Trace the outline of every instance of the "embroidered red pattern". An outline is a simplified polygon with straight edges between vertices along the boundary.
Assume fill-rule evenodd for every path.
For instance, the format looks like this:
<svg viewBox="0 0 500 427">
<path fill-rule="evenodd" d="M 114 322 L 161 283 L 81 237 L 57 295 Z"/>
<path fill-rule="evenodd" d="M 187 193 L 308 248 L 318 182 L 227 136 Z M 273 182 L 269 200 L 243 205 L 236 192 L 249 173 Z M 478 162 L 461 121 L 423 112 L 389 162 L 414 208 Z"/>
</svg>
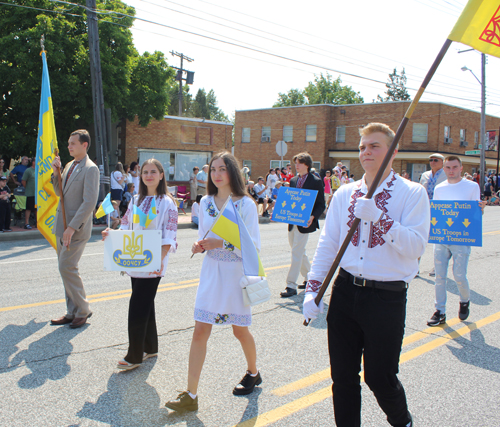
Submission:
<svg viewBox="0 0 500 427">
<path fill-rule="evenodd" d="M 382 236 L 386 234 L 390 229 L 394 223 L 394 222 L 387 214 L 388 211 L 386 207 L 388 200 L 392 197 L 390 193 L 386 188 L 382 192 L 375 196 L 375 202 L 378 208 L 382 210 L 384 213 L 380 221 L 375 224 L 371 223 L 369 244 L 368 245 L 369 248 L 373 248 L 379 245 L 381 246 L 386 243 Z M 395 177 L 389 182 L 388 186 L 393 184 Z"/>
<path fill-rule="evenodd" d="M 479 39 L 483 41 L 494 45 L 500 47 L 500 6 L 499 6 L 492 17 L 487 26 L 479 38 Z"/>
<path fill-rule="evenodd" d="M 349 228 L 351 227 L 353 223 L 356 218 L 354 214 L 354 210 L 356 202 L 357 199 L 364 196 L 365 194 L 361 192 L 362 191 L 358 189 L 352 194 L 351 199 L 350 205 L 348 209 L 349 213 L 349 220 L 347 224 Z M 358 226 L 351 240 L 351 242 L 354 246 L 358 246 L 359 244 L 360 227 Z"/>
</svg>

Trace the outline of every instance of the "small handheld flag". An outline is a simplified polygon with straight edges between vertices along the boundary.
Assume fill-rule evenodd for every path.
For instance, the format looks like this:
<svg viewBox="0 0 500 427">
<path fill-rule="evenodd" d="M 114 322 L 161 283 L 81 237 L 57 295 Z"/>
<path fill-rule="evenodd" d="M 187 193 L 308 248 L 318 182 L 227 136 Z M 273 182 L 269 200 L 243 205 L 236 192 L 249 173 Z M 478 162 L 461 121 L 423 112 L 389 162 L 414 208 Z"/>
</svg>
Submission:
<svg viewBox="0 0 500 427">
<path fill-rule="evenodd" d="M 110 199 L 111 193 L 108 193 L 107 195 L 101 204 L 99 208 L 96 213 L 96 218 L 100 218 L 104 216 L 105 215 L 112 213 L 114 211 L 114 207 L 113 206 Z"/>
<path fill-rule="evenodd" d="M 138 224 L 143 227 L 147 228 L 157 215 L 157 212 L 155 198 L 153 196 L 150 208 L 147 214 L 140 210 L 140 208 L 134 204 L 133 209 L 133 223 Z"/>
<path fill-rule="evenodd" d="M 219 214 L 216 221 L 212 227 L 212 232 L 228 242 L 237 248 L 241 250 L 241 254 L 244 272 L 246 276 L 266 276 L 259 255 L 252 239 L 240 215 L 232 201 L 230 196 L 229 200 L 224 209 Z"/>
</svg>

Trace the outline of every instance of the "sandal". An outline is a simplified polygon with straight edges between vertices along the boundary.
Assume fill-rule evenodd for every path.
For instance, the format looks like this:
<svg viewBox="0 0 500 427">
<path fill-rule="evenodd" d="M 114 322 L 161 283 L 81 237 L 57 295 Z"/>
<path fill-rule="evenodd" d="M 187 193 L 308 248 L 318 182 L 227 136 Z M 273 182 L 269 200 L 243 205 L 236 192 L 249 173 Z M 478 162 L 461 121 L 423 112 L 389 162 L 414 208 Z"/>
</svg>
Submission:
<svg viewBox="0 0 500 427">
<path fill-rule="evenodd" d="M 155 357 L 159 354 L 157 353 L 148 353 L 144 352 L 143 357 L 143 361 L 144 361 L 150 358 Z"/>
<path fill-rule="evenodd" d="M 123 359 L 118 362 L 117 367 L 118 369 L 128 371 L 136 368 L 140 366 L 140 363 L 135 364 L 127 362 L 125 359 Z"/>
</svg>

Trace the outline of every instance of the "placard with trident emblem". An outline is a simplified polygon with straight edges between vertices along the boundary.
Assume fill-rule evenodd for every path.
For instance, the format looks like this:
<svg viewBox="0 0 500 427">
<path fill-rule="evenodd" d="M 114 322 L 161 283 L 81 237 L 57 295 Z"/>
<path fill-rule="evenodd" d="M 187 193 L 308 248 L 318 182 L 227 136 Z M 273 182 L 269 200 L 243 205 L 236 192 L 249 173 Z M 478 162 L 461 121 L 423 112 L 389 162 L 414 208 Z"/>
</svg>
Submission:
<svg viewBox="0 0 500 427">
<path fill-rule="evenodd" d="M 110 230 L 104 245 L 104 271 L 111 271 L 142 272 L 153 272 L 159 270 L 161 266 L 161 231 L 157 230 L 126 231 L 122 230 Z"/>
</svg>

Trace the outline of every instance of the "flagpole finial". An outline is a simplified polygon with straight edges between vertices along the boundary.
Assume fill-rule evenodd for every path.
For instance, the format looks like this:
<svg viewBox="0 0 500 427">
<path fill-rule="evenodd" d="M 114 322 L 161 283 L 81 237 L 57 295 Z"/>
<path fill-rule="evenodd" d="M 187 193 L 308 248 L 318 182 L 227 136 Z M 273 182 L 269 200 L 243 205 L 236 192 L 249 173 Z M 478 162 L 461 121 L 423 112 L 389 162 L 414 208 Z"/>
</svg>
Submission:
<svg viewBox="0 0 500 427">
<path fill-rule="evenodd" d="M 44 40 L 45 41 L 44 35 L 43 33 L 40 40 L 41 50 L 42 48 L 40 55 L 44 52 L 45 52 Z"/>
</svg>

